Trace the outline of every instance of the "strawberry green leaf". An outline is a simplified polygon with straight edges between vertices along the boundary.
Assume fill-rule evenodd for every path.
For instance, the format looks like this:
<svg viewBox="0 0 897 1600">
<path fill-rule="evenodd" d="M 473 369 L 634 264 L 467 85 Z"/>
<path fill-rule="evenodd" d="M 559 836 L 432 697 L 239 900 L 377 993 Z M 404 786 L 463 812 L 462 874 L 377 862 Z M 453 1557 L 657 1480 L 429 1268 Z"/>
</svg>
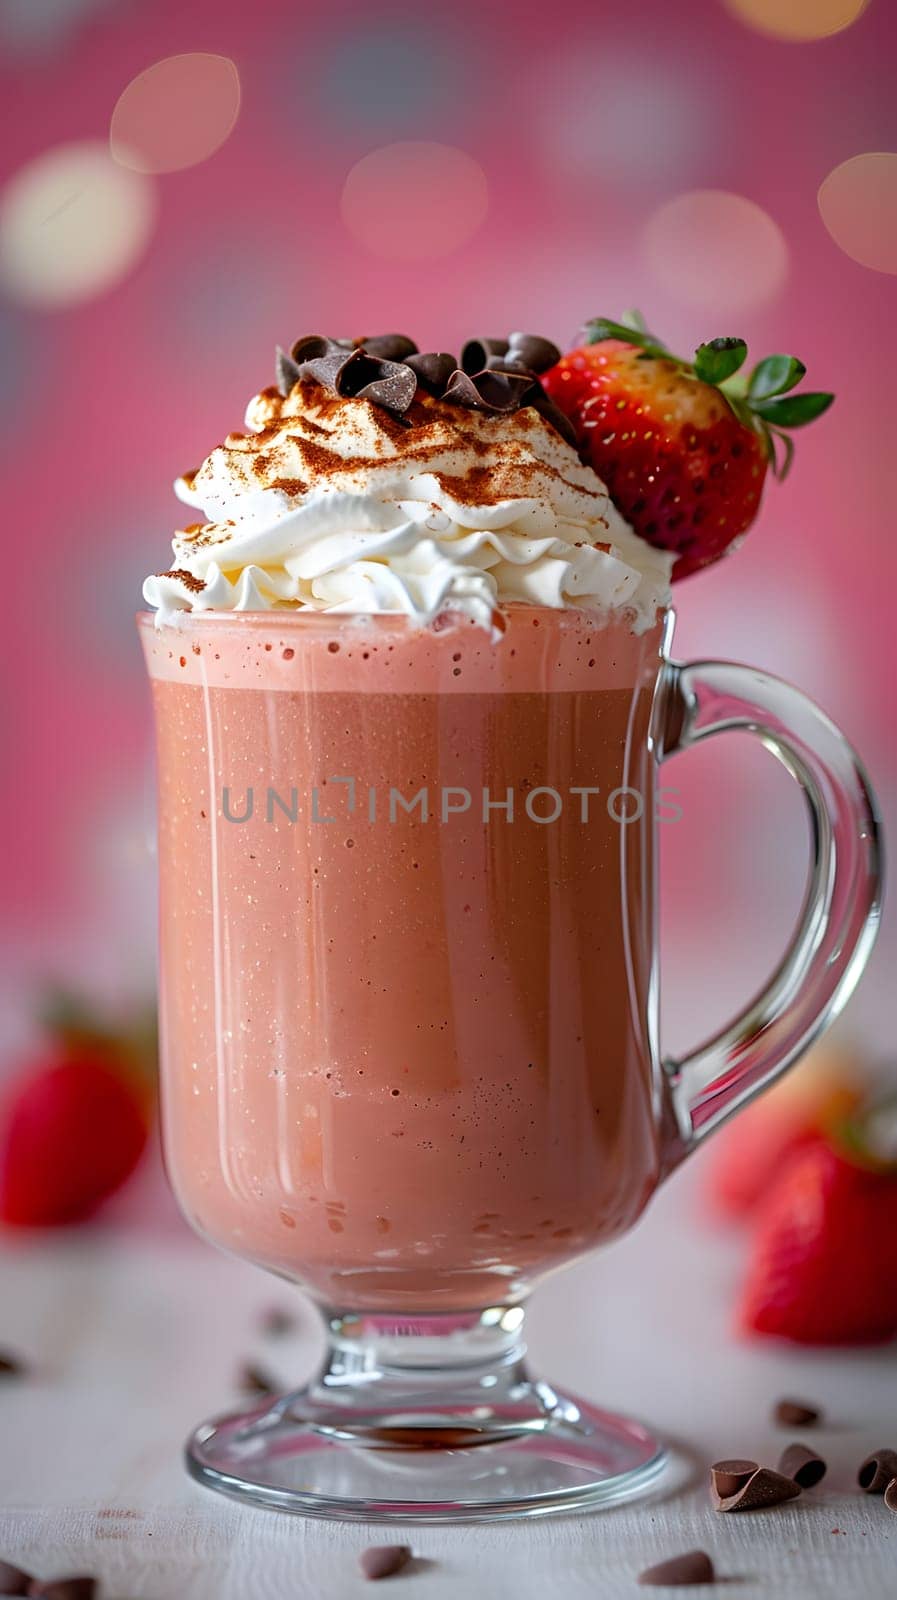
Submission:
<svg viewBox="0 0 897 1600">
<path fill-rule="evenodd" d="M 773 471 L 776 478 L 779 482 L 783 482 L 790 472 L 793 462 L 795 451 L 795 445 L 793 440 L 787 433 L 777 430 L 773 430 L 775 442 L 776 458 L 773 465 Z M 779 459 L 778 452 L 781 447 L 781 459 Z"/>
<path fill-rule="evenodd" d="M 596 318 L 586 324 L 589 343 L 598 343 L 608 339 L 620 340 L 642 349 L 652 356 L 667 356 L 668 352 L 665 346 L 653 335 L 643 328 L 632 326 L 606 318 Z"/>
<path fill-rule="evenodd" d="M 818 392 L 797 394 L 752 401 L 752 410 L 767 422 L 779 428 L 792 428 L 806 425 L 824 413 L 834 401 L 834 394 Z"/>
<path fill-rule="evenodd" d="M 744 340 L 737 338 L 717 338 L 699 346 L 695 353 L 694 364 L 695 375 L 702 381 L 711 384 L 719 384 L 737 372 L 747 357 L 747 346 Z"/>
<path fill-rule="evenodd" d="M 768 357 L 757 364 L 750 376 L 748 391 L 751 400 L 759 400 L 782 394 L 793 389 L 806 373 L 806 367 L 796 358 L 783 354 L 776 354 Z"/>
</svg>

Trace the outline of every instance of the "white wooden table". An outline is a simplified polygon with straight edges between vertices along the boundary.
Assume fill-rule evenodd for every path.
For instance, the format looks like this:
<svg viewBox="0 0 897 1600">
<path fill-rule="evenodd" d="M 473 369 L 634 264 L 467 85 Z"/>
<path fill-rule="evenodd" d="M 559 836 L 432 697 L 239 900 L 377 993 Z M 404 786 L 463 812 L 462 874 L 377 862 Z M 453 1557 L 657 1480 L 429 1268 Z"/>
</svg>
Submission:
<svg viewBox="0 0 897 1600">
<path fill-rule="evenodd" d="M 419 1529 L 410 1536 L 422 1562 L 393 1581 L 394 1589 L 372 1591 L 356 1572 L 357 1552 L 368 1543 L 408 1537 L 395 1530 L 317 1522 L 238 1507 L 190 1483 L 180 1464 L 181 1441 L 193 1423 L 238 1401 L 234 1378 L 241 1361 L 252 1355 L 293 1384 L 312 1367 L 321 1344 L 312 1311 L 299 1299 L 300 1332 L 274 1341 L 258 1331 L 263 1308 L 293 1303 L 287 1287 L 184 1236 L 107 1231 L 4 1244 L 0 1256 L 0 1343 L 30 1357 L 32 1376 L 0 1383 L 0 1554 L 44 1576 L 82 1570 L 101 1576 L 104 1600 L 251 1600 L 265 1596 L 334 1600 L 386 1592 L 411 1600 L 488 1596 L 490 1600 L 559 1600 L 645 1594 L 634 1582 L 641 1567 L 695 1546 L 706 1547 L 729 1582 L 696 1592 L 748 1600 L 777 1596 L 864 1600 L 897 1594 L 897 1516 L 852 1487 L 856 1464 L 874 1447 L 897 1444 L 897 1352 L 811 1353 L 737 1344 L 726 1330 L 739 1260 L 735 1242 L 696 1221 L 693 1174 L 686 1174 L 665 1193 L 633 1235 L 545 1285 L 530 1309 L 533 1365 L 574 1390 L 645 1417 L 684 1449 L 669 1486 L 648 1501 L 582 1516 L 503 1526 Z M 828 1424 L 811 1435 L 830 1465 L 822 1488 L 773 1511 L 723 1516 L 709 1509 L 705 1467 L 720 1456 L 745 1455 L 773 1464 L 788 1437 L 770 1421 L 770 1405 L 783 1394 L 815 1399 L 824 1406 Z"/>
</svg>

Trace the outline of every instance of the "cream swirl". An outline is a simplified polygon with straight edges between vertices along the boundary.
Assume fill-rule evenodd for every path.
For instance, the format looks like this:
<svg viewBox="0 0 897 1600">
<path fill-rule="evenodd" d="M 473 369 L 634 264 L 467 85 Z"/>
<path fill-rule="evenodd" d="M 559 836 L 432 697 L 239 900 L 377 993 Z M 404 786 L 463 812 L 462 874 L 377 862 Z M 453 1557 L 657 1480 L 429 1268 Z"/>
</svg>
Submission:
<svg viewBox="0 0 897 1600">
<path fill-rule="evenodd" d="M 173 569 L 146 579 L 143 598 L 168 622 L 181 610 L 263 610 L 278 607 L 352 613 L 405 613 L 424 625 L 446 609 L 461 610 L 488 627 L 505 601 L 629 613 L 636 632 L 650 627 L 660 606 L 668 602 L 672 558 L 639 538 L 614 508 L 603 483 L 547 421 L 530 407 L 499 417 L 450 405 L 421 391 L 401 420 L 368 400 L 332 396 L 314 381 L 299 381 L 286 398 L 267 388 L 248 404 L 245 433 L 230 434 L 196 472 L 177 481 L 176 492 L 207 519 L 175 534 Z"/>
</svg>

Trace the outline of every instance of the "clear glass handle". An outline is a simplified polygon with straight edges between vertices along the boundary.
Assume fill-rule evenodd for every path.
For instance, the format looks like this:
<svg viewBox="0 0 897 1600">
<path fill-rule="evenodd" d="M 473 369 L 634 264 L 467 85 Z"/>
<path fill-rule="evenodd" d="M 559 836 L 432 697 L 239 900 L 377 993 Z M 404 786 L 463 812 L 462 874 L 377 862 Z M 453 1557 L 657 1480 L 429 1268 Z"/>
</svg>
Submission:
<svg viewBox="0 0 897 1600">
<path fill-rule="evenodd" d="M 763 990 L 722 1032 L 682 1059 L 663 1060 L 671 1127 L 665 1159 L 666 1171 L 673 1168 L 726 1119 L 777 1078 L 798 1058 L 846 1002 L 867 960 L 877 931 L 881 901 L 882 865 L 875 800 L 862 767 L 845 738 L 825 714 L 797 689 L 759 670 L 725 662 L 706 661 L 683 665 L 670 662 L 659 706 L 658 754 L 661 760 L 726 729 L 755 733 L 804 790 L 812 826 L 810 876 L 798 927 L 783 960 Z"/>
</svg>

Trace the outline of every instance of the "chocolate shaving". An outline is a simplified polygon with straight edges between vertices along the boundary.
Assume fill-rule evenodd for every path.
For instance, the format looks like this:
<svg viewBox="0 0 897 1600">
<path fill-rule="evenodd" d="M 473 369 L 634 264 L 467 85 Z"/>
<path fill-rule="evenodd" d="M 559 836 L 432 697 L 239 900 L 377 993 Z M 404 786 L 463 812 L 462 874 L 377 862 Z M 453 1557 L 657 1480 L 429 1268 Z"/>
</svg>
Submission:
<svg viewBox="0 0 897 1600">
<path fill-rule="evenodd" d="M 539 374 L 547 370 L 560 360 L 561 353 L 558 347 L 543 337 L 522 332 L 511 332 L 508 343 L 510 355 L 521 364 L 534 373 Z"/>
<path fill-rule="evenodd" d="M 715 1509 L 720 1512 L 729 1512 L 755 1510 L 779 1505 L 800 1495 L 800 1487 L 790 1478 L 768 1468 L 759 1467 L 734 1494 L 724 1497 L 712 1493 Z"/>
<path fill-rule="evenodd" d="M 528 375 L 485 370 L 470 374 L 460 370 L 454 373 L 442 398 L 469 408 L 500 414 L 512 413 L 521 407 L 528 392 L 534 388 L 534 380 Z"/>
<path fill-rule="evenodd" d="M 428 352 L 413 355 L 406 358 L 405 364 L 416 376 L 420 384 L 429 391 L 441 396 L 450 380 L 458 365 L 455 357 L 445 352 Z"/>
<path fill-rule="evenodd" d="M 299 364 L 278 345 L 275 358 L 276 385 L 283 398 L 288 396 L 301 375 Z M 184 474 L 184 481 L 189 485 L 188 476 Z"/>
<path fill-rule="evenodd" d="M 809 1489 L 820 1483 L 827 1471 L 827 1464 L 820 1456 L 799 1442 L 787 1446 L 781 1454 L 777 1466 L 778 1472 L 791 1479 L 803 1489 Z"/>
<path fill-rule="evenodd" d="M 799 1400 L 784 1398 L 777 1402 L 773 1415 L 774 1421 L 781 1425 L 788 1427 L 800 1427 L 811 1426 L 819 1422 L 822 1414 L 819 1409 Z"/>
<path fill-rule="evenodd" d="M 507 415 L 530 405 L 570 444 L 577 445 L 574 428 L 542 388 L 537 375 L 559 359 L 557 347 L 539 336 L 518 332 L 505 339 L 481 338 L 467 341 L 462 351 L 460 368 L 446 352 L 419 352 L 413 341 L 403 334 L 391 334 L 339 341 L 322 335 L 308 335 L 296 341 L 288 354 L 278 348 L 276 359 L 277 388 L 285 398 L 299 380 L 317 381 L 338 396 L 369 400 L 402 419 L 415 397 L 419 384 L 442 401 L 498 415 Z"/>
<path fill-rule="evenodd" d="M 23 1596 L 28 1594 L 30 1585 L 33 1581 L 30 1575 L 23 1570 L 7 1562 L 0 1560 L 0 1596 Z"/>
<path fill-rule="evenodd" d="M 498 339 L 481 338 L 468 340 L 461 349 L 461 370 L 470 375 L 480 372 L 488 366 L 490 358 L 500 358 L 505 356 L 509 349 L 509 339 Z"/>
<path fill-rule="evenodd" d="M 722 1460 L 713 1464 L 710 1469 L 711 1487 L 716 1496 L 721 1499 L 736 1495 L 758 1469 L 758 1462 L 749 1459 L 736 1458 Z"/>
<path fill-rule="evenodd" d="M 362 339 L 360 343 L 365 352 L 373 357 L 390 362 L 402 362 L 418 353 L 418 347 L 409 337 L 399 334 L 388 334 Z"/>
<path fill-rule="evenodd" d="M 401 1571 L 412 1558 L 411 1548 L 406 1545 L 388 1545 L 386 1546 L 371 1546 L 362 1551 L 359 1557 L 359 1566 L 365 1578 L 371 1581 L 375 1581 L 392 1576 Z"/>
<path fill-rule="evenodd" d="M 24 1363 L 17 1357 L 8 1352 L 0 1352 L 0 1377 L 16 1377 L 23 1376 L 26 1370 Z"/>
<path fill-rule="evenodd" d="M 897 1476 L 897 1451 L 890 1448 L 882 1448 L 871 1454 L 866 1458 L 858 1469 L 857 1480 L 859 1485 L 867 1494 L 883 1495 L 890 1484 Z"/>
<path fill-rule="evenodd" d="M 638 1584 L 648 1586 L 681 1586 L 711 1583 L 715 1581 L 715 1571 L 712 1560 L 707 1553 L 701 1550 L 693 1550 L 666 1560 L 642 1571 L 638 1577 Z"/>
<path fill-rule="evenodd" d="M 889 1511 L 897 1513 L 897 1477 L 895 1477 L 886 1488 L 884 1494 L 884 1502 Z"/>
</svg>

